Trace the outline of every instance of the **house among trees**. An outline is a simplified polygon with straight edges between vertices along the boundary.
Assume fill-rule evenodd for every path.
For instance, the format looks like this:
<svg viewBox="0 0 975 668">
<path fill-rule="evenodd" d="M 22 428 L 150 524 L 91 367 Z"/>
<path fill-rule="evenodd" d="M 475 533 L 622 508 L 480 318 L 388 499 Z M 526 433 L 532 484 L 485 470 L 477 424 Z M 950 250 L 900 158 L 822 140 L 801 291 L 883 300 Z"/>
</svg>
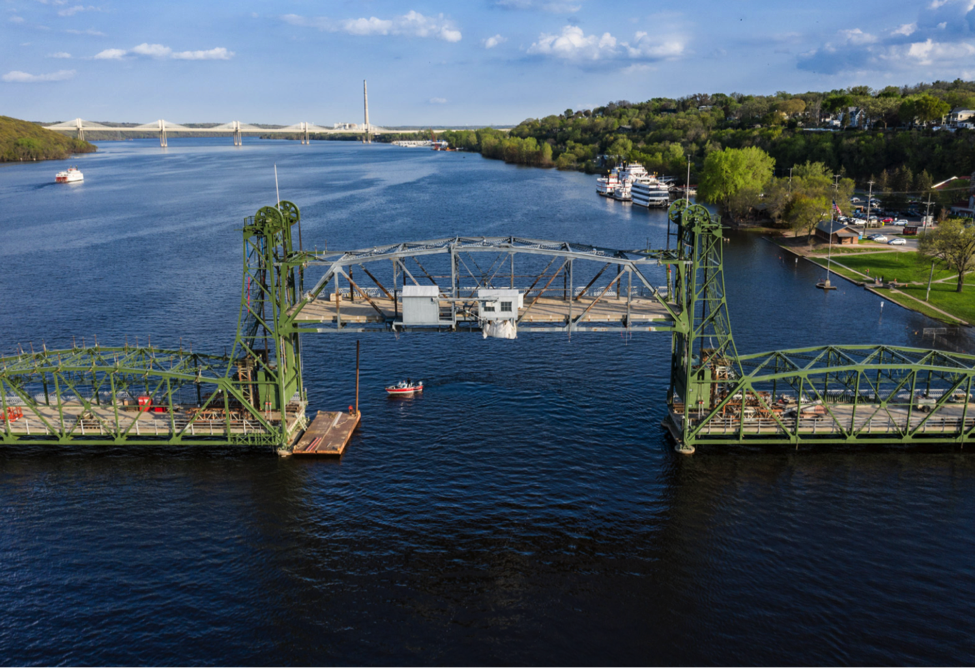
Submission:
<svg viewBox="0 0 975 668">
<path fill-rule="evenodd" d="M 815 238 L 826 243 L 831 243 L 841 245 L 850 245 L 857 244 L 860 238 L 860 232 L 852 227 L 844 225 L 835 221 L 825 220 L 817 224 L 815 232 Z"/>
<path fill-rule="evenodd" d="M 953 177 L 932 187 L 937 190 L 948 188 L 958 188 L 968 181 L 969 187 L 969 196 L 968 200 L 961 200 L 951 206 L 951 212 L 953 216 L 960 217 L 975 218 L 975 172 L 969 177 Z"/>
<path fill-rule="evenodd" d="M 969 109 L 959 109 L 961 108 L 952 110 L 948 117 L 948 121 L 949 125 L 957 127 L 961 123 L 969 123 L 975 120 L 975 110 Z"/>
</svg>

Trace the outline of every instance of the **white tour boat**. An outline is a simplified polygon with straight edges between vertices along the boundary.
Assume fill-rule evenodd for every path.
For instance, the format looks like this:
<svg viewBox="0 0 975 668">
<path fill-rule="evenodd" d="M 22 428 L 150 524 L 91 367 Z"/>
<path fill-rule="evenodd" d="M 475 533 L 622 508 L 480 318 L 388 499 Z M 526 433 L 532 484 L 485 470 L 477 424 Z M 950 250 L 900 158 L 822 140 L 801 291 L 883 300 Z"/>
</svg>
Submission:
<svg viewBox="0 0 975 668">
<path fill-rule="evenodd" d="M 76 167 L 71 167 L 64 171 L 58 172 L 56 175 L 56 183 L 69 183 L 82 182 L 84 178 L 82 172 Z"/>
<path fill-rule="evenodd" d="M 654 176 L 649 176 L 634 181 L 631 187 L 631 198 L 634 205 L 646 207 L 665 207 L 669 205 L 670 201 L 670 194 L 668 185 Z"/>
</svg>

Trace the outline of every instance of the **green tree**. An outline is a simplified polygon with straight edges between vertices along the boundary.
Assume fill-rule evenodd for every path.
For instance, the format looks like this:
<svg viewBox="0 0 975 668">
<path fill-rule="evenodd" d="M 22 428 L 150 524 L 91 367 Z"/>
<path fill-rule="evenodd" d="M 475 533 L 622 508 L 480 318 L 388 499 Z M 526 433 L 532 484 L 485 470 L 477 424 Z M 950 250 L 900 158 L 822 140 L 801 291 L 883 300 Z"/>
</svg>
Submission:
<svg viewBox="0 0 975 668">
<path fill-rule="evenodd" d="M 951 108 L 947 102 L 927 94 L 906 97 L 900 105 L 898 114 L 903 123 L 925 123 L 939 120 L 950 112 Z"/>
<path fill-rule="evenodd" d="M 823 101 L 822 106 L 823 110 L 832 114 L 853 105 L 855 100 L 853 96 L 849 94 L 841 94 L 839 95 L 832 95 L 828 97 Z"/>
<path fill-rule="evenodd" d="M 37 139 L 30 137 L 21 137 L 15 141 L 15 149 L 18 160 L 35 160 L 42 156 L 43 150 L 42 142 Z"/>
<path fill-rule="evenodd" d="M 816 226 L 823 220 L 829 218 L 830 202 L 825 196 L 811 197 L 801 194 L 796 194 L 792 199 L 785 213 L 785 219 L 797 237 L 800 231 L 804 231 L 809 238 L 810 246 L 813 242 L 813 236 Z"/>
<path fill-rule="evenodd" d="M 775 162 L 765 151 L 755 146 L 741 149 L 727 149 L 710 153 L 705 160 L 699 181 L 698 196 L 702 201 L 718 205 L 720 213 L 730 215 L 736 222 L 751 208 L 757 204 L 764 188 L 771 181 Z"/>
<path fill-rule="evenodd" d="M 865 98 L 861 101 L 861 105 L 872 122 L 881 122 L 886 130 L 888 123 L 896 121 L 897 113 L 900 103 L 897 98 L 879 96 L 874 98 Z"/>
<path fill-rule="evenodd" d="M 806 109 L 806 102 L 800 98 L 793 98 L 786 100 L 784 100 L 776 104 L 776 110 L 789 116 L 795 116 L 803 113 Z"/>
<path fill-rule="evenodd" d="M 964 286 L 965 274 L 975 268 L 975 225 L 966 226 L 965 221 L 958 219 L 947 219 L 940 224 L 936 230 L 922 236 L 919 243 L 919 251 L 924 255 L 940 260 L 945 267 L 958 273 L 956 292 L 962 292 Z"/>
</svg>

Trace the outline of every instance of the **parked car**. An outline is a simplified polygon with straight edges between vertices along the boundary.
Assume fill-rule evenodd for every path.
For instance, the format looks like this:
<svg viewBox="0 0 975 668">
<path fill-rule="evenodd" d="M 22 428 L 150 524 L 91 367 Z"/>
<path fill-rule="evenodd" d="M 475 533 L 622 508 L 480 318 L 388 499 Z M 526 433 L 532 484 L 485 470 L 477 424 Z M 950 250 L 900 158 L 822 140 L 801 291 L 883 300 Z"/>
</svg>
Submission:
<svg viewBox="0 0 975 668">
<path fill-rule="evenodd" d="M 887 237 L 882 234 L 876 234 L 869 237 L 868 238 L 876 242 L 882 243 L 888 241 Z"/>
<path fill-rule="evenodd" d="M 861 202 L 860 198 L 856 197 L 852 197 L 850 200 L 851 203 L 859 203 Z"/>
<path fill-rule="evenodd" d="M 884 224 L 888 224 L 893 223 L 894 219 L 891 217 L 886 217 L 881 220 Z"/>
<path fill-rule="evenodd" d="M 905 219 L 896 219 L 898 220 L 894 220 L 892 224 L 896 226 L 906 226 L 909 222 Z"/>
<path fill-rule="evenodd" d="M 902 238 L 894 238 L 887 242 L 889 246 L 890 245 L 906 245 L 906 241 Z"/>
</svg>

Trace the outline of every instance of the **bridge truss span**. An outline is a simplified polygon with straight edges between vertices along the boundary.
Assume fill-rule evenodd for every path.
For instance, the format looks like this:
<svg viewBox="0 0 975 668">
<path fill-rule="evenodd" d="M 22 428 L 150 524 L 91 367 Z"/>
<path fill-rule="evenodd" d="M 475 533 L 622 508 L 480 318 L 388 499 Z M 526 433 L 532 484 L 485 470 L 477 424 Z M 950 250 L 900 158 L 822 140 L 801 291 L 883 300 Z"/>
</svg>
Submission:
<svg viewBox="0 0 975 668">
<path fill-rule="evenodd" d="M 827 346 L 816 348 L 778 351 L 739 357 L 744 376 L 722 378 L 715 372 L 711 382 L 710 400 L 697 407 L 676 405 L 675 421 L 690 442 L 718 444 L 749 443 L 889 443 L 962 443 L 971 441 L 975 432 L 975 404 L 971 401 L 975 375 L 975 356 L 940 351 L 884 346 Z"/>
<path fill-rule="evenodd" d="M 227 357 L 145 347 L 93 347 L 26 353 L 0 359 L 0 438 L 5 443 L 100 445 L 135 444 L 210 445 L 224 443 L 239 445 L 273 446 L 304 425 L 304 404 L 295 400 L 282 410 L 262 409 L 255 400 L 256 384 L 245 376 L 239 362 Z"/>
<path fill-rule="evenodd" d="M 589 331 L 594 330 L 671 331 L 680 314 L 668 297 L 667 266 L 681 262 L 673 251 L 620 250 L 575 243 L 516 237 L 456 237 L 392 244 L 350 251 L 305 253 L 296 259 L 305 272 L 321 272 L 313 286 L 289 312 L 303 331 L 330 332 L 381 330 L 423 330 L 480 331 L 486 321 L 481 291 L 500 290 L 517 291 L 520 303 L 512 318 L 519 331 Z M 438 316 L 419 323 L 403 308 L 412 286 L 433 290 Z"/>
</svg>

